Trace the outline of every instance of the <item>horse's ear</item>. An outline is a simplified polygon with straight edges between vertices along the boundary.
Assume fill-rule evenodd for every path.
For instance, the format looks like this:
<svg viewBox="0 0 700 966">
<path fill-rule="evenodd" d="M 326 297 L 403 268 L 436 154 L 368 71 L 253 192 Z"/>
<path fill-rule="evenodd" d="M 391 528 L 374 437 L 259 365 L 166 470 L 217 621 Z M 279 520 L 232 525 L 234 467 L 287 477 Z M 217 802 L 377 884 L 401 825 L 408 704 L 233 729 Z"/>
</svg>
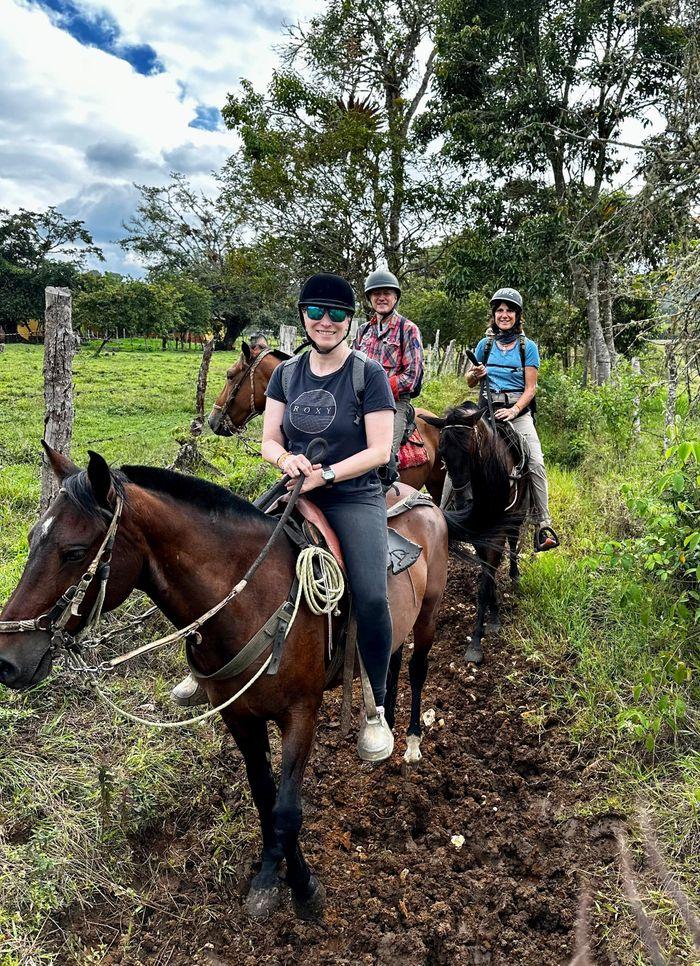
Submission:
<svg viewBox="0 0 700 966">
<path fill-rule="evenodd" d="M 474 427 L 479 421 L 484 414 L 486 410 L 480 408 L 478 409 L 470 410 L 466 411 L 462 410 L 459 411 L 459 423 L 466 426 Z"/>
<path fill-rule="evenodd" d="M 447 421 L 445 417 L 441 417 L 424 414 L 420 414 L 420 419 L 424 422 L 430 425 L 439 429 L 443 429 Z"/>
<path fill-rule="evenodd" d="M 41 442 L 50 465 L 59 482 L 63 482 L 66 478 L 79 472 L 79 467 L 69 458 L 50 446 L 43 438 Z"/>
<path fill-rule="evenodd" d="M 87 469 L 87 474 L 96 500 L 99 505 L 106 509 L 111 509 L 109 498 L 110 492 L 112 488 L 112 480 L 109 466 L 102 456 L 94 452 L 89 450 L 89 461 Z"/>
<path fill-rule="evenodd" d="M 251 351 L 249 346 L 246 341 L 243 341 L 241 347 L 243 356 L 248 363 L 251 359 Z"/>
</svg>

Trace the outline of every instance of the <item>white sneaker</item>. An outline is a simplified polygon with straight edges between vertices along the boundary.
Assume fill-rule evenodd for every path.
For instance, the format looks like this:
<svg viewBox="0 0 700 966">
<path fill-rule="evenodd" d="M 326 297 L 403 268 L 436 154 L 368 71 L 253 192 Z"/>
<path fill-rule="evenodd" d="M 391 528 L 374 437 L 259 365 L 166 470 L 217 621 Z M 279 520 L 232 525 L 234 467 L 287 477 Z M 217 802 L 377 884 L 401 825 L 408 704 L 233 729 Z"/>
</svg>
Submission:
<svg viewBox="0 0 700 966">
<path fill-rule="evenodd" d="M 390 757 L 394 747 L 394 735 L 386 722 L 383 709 L 379 709 L 376 717 L 367 718 L 363 716 L 360 727 L 357 744 L 358 755 L 363 761 L 380 762 Z"/>
<path fill-rule="evenodd" d="M 208 703 L 208 698 L 206 692 L 198 683 L 193 676 L 190 674 L 171 690 L 171 698 L 174 703 L 182 707 L 192 707 Z"/>
</svg>

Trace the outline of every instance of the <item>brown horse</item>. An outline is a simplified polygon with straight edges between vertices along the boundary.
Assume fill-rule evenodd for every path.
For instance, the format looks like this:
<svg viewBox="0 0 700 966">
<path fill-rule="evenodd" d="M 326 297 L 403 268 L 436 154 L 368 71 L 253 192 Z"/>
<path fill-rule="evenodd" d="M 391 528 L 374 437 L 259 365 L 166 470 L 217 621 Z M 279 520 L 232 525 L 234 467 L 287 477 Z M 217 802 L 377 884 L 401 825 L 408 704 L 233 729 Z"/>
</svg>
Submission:
<svg viewBox="0 0 700 966">
<path fill-rule="evenodd" d="M 264 412 L 266 399 L 265 392 L 274 369 L 290 356 L 279 350 L 267 349 L 254 358 L 249 347 L 244 340 L 240 359 L 227 370 L 227 380 L 216 400 L 208 419 L 210 427 L 217 435 L 231 436 L 241 431 L 253 417 Z M 439 432 L 426 421 L 426 417 L 435 415 L 426 410 L 416 409 L 419 430 L 424 441 L 428 461 L 420 466 L 400 470 L 400 481 L 418 490 L 425 486 L 435 502 L 440 503 L 445 477 L 445 470 L 437 454 L 439 443 Z"/>
<path fill-rule="evenodd" d="M 514 469 L 519 461 L 506 441 L 484 418 L 484 410 L 468 401 L 447 411 L 444 417 L 429 417 L 433 426 L 441 431 L 439 453 L 447 469 L 454 488 L 454 511 L 445 511 L 450 539 L 470 542 L 475 548 L 482 570 L 477 599 L 477 618 L 465 655 L 467 661 L 478 664 L 483 660 L 482 640 L 485 630 L 496 634 L 500 627 L 499 602 L 496 583 L 496 574 L 507 543 L 509 547 L 510 577 L 515 584 L 519 579 L 517 552 L 520 530 L 526 516 L 529 503 L 527 472 L 521 477 Z M 469 490 L 472 494 L 468 502 L 464 496 Z"/>
<path fill-rule="evenodd" d="M 29 535 L 29 557 L 19 582 L 0 616 L 0 684 L 19 690 L 35 686 L 49 673 L 67 602 L 83 574 L 100 573 L 101 551 L 112 529 L 114 544 L 104 603 L 105 611 L 117 607 L 136 588 L 146 593 L 176 627 L 185 627 L 226 596 L 268 542 L 276 521 L 229 491 L 200 479 L 149 467 L 127 466 L 112 472 L 102 457 L 91 452 L 87 471 L 80 471 L 71 461 L 46 446 L 50 462 L 61 483 L 61 491 Z M 253 916 L 266 916 L 282 899 L 278 870 L 284 859 L 297 914 L 307 917 L 318 915 L 323 904 L 323 887 L 309 869 L 300 847 L 302 777 L 311 750 L 326 677 L 327 621 L 323 615 L 314 616 L 303 602 L 285 641 L 277 674 L 260 676 L 240 700 L 221 712 L 242 753 L 262 829 L 261 869 L 252 882 L 245 906 Z M 424 549 L 413 568 L 388 580 L 394 643 L 385 707 L 387 720 L 393 725 L 402 642 L 412 630 L 415 644 L 409 667 L 412 697 L 408 761 L 420 758 L 420 701 L 436 627 L 436 616 L 446 582 L 448 531 L 439 509 L 423 505 L 392 519 L 392 526 Z M 295 577 L 296 551 L 287 537 L 279 537 L 243 592 L 201 626 L 201 639 L 191 650 L 198 671 L 205 676 L 227 664 L 286 599 Z M 211 704 L 217 707 L 261 670 L 266 651 L 235 679 L 203 679 Z M 278 724 L 282 738 L 281 774 L 278 789 L 271 768 L 267 721 Z M 83 625 L 97 596 L 97 585 L 89 585 L 78 615 L 70 619 L 65 629 L 72 636 Z"/>
</svg>

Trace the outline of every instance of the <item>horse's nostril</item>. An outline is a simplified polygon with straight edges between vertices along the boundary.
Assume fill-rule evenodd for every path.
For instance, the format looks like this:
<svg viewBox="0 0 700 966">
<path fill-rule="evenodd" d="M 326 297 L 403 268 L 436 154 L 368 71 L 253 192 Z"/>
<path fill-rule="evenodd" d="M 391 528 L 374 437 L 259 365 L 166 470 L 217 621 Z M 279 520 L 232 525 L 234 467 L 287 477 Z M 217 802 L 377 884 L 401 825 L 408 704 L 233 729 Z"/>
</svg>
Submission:
<svg viewBox="0 0 700 966">
<path fill-rule="evenodd" d="M 8 662 L 0 658 L 0 684 L 5 684 L 13 680 L 16 675 L 16 668 Z"/>
</svg>

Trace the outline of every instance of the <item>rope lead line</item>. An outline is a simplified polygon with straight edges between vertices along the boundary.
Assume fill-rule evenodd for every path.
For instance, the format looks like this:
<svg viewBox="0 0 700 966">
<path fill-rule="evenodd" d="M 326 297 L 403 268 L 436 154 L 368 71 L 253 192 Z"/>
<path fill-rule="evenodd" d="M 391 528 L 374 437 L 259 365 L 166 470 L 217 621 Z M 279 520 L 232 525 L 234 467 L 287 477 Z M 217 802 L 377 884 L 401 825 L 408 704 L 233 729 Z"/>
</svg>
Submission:
<svg viewBox="0 0 700 966">
<path fill-rule="evenodd" d="M 317 616 L 326 613 L 331 615 L 342 598 L 344 591 L 344 579 L 342 571 L 332 554 L 321 547 L 306 547 L 299 555 L 296 566 L 299 583 L 293 614 L 284 633 L 287 638 L 296 619 L 303 594 L 309 609 Z M 88 681 L 102 701 L 116 713 L 135 723 L 158 729 L 177 729 L 199 724 L 224 710 L 245 694 L 265 671 L 271 662 L 273 655 L 269 655 L 260 668 L 242 688 L 221 704 L 197 716 L 183 721 L 169 722 L 154 721 L 140 717 L 119 706 L 100 688 L 94 675 L 100 671 L 88 666 L 80 654 L 75 653 L 70 656 L 79 670 L 92 674 Z M 320 561 L 321 575 L 316 578 L 313 568 L 315 557 Z"/>
</svg>

